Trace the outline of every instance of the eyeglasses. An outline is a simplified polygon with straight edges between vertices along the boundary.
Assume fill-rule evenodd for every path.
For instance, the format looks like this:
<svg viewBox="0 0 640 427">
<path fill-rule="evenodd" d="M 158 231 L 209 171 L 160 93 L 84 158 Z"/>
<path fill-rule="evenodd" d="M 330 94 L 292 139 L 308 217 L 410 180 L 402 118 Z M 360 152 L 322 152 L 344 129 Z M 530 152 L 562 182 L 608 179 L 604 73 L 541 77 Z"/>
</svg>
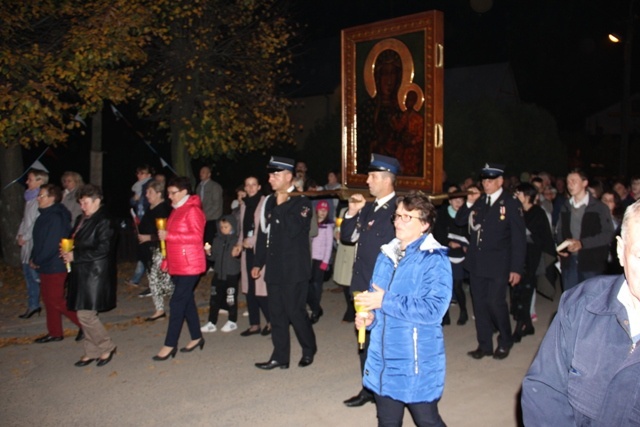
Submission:
<svg viewBox="0 0 640 427">
<path fill-rule="evenodd" d="M 49 194 L 40 194 L 36 197 L 39 198 L 43 198 L 50 197 Z"/>
<path fill-rule="evenodd" d="M 406 214 L 393 214 L 391 217 L 391 223 L 395 223 L 396 219 L 401 219 L 403 223 L 408 223 L 413 219 L 420 219 L 420 217 L 413 216 Z"/>
</svg>

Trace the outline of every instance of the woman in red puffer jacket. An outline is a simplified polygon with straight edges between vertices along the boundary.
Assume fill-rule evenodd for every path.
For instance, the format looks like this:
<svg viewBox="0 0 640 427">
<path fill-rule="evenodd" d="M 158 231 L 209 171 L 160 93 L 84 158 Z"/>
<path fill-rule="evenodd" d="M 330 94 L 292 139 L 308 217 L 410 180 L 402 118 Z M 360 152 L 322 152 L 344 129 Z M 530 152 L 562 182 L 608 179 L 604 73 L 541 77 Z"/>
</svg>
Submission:
<svg viewBox="0 0 640 427">
<path fill-rule="evenodd" d="M 199 347 L 202 351 L 204 343 L 199 324 L 199 319 L 194 294 L 194 290 L 202 273 L 206 270 L 205 252 L 203 246 L 204 229 L 206 221 L 199 196 L 191 194 L 191 186 L 188 177 L 178 177 L 169 181 L 167 189 L 168 197 L 172 203 L 173 210 L 168 219 L 166 230 L 158 230 L 159 239 L 166 242 L 166 250 L 167 256 L 163 265 L 168 271 L 175 285 L 175 289 L 170 301 L 170 318 L 165 342 L 163 347 L 153 360 L 162 361 L 176 355 L 179 336 L 185 319 L 192 339 L 180 352 L 190 352 Z"/>
</svg>

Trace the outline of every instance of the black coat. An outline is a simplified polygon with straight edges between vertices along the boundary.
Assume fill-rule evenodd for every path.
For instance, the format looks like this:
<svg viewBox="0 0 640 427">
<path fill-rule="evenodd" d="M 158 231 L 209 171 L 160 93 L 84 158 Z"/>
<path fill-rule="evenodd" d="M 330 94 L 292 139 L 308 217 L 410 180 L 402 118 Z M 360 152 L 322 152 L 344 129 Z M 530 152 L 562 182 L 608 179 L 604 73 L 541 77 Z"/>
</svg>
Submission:
<svg viewBox="0 0 640 427">
<path fill-rule="evenodd" d="M 472 274 L 481 277 L 507 281 L 511 271 L 523 275 L 524 271 L 526 251 L 526 233 L 521 203 L 504 190 L 499 198 L 489 207 L 486 201 L 486 195 L 482 196 L 469 208 L 465 203 L 458 211 L 455 223 L 459 226 L 469 225 L 469 245 L 464 264 L 465 268 Z"/>
<path fill-rule="evenodd" d="M 373 203 L 367 202 L 358 215 L 348 219 L 344 219 L 341 225 L 341 240 L 347 243 L 357 243 L 352 279 L 350 287 L 352 291 L 368 291 L 372 275 L 381 246 L 388 243 L 395 238 L 395 228 L 390 218 L 395 214 L 397 197 L 396 195 L 375 211 Z"/>
<path fill-rule="evenodd" d="M 264 219 L 265 225 L 269 227 L 269 234 L 263 233 L 261 229 L 257 236 L 256 251 L 254 266 L 261 268 L 266 265 L 265 280 L 267 284 L 308 282 L 311 276 L 310 229 L 313 214 L 311 202 L 308 198 L 292 193 L 290 199 L 277 206 L 275 194 L 265 199 Z"/>
<path fill-rule="evenodd" d="M 115 258 L 115 235 L 114 228 L 106 213 L 105 208 L 102 207 L 88 219 L 81 215 L 77 218 L 73 233 L 74 244 L 72 268 L 69 278 L 69 283 L 67 295 L 67 305 L 70 310 L 94 310 L 100 312 L 111 310 L 116 307 L 116 279 L 117 281 Z"/>
</svg>

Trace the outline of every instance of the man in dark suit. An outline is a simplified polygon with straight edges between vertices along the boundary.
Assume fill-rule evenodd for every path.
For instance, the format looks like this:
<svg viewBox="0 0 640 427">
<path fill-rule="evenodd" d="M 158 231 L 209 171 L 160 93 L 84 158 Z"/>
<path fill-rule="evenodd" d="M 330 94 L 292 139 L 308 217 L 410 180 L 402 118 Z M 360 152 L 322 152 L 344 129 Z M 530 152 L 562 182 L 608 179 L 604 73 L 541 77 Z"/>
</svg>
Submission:
<svg viewBox="0 0 640 427">
<path fill-rule="evenodd" d="M 347 243 L 357 243 L 352 279 L 350 287 L 351 292 L 368 291 L 376 260 L 381 246 L 391 241 L 395 236 L 395 229 L 391 220 L 396 208 L 395 179 L 400 169 L 400 164 L 396 158 L 376 154 L 372 154 L 368 172 L 367 182 L 370 194 L 375 197 L 375 202 L 366 202 L 363 194 L 355 194 L 350 197 L 348 210 L 341 225 L 341 239 Z M 347 407 L 357 407 L 374 401 L 373 393 L 363 387 L 359 393 L 343 402 Z M 369 342 L 369 333 L 367 332 L 365 344 L 360 352 L 361 374 L 363 373 Z"/>
<path fill-rule="evenodd" d="M 308 285 L 311 275 L 311 260 L 309 236 L 311 221 L 313 216 L 311 203 L 307 197 L 293 194 L 294 163 L 293 159 L 276 156 L 272 156 L 268 165 L 270 183 L 275 193 L 265 198 L 264 211 L 261 217 L 261 227 L 257 237 L 254 265 L 251 274 L 254 279 L 259 278 L 262 267 L 266 265 L 265 274 L 272 331 L 271 335 L 274 348 L 269 361 L 254 364 L 261 369 L 270 370 L 278 367 L 285 370 L 289 367 L 290 351 L 290 338 L 289 325 L 291 324 L 302 349 L 302 357 L 299 362 L 298 367 L 305 367 L 312 364 L 317 350 L 315 335 L 306 308 Z"/>
<path fill-rule="evenodd" d="M 506 294 L 508 286 L 517 286 L 524 271 L 526 248 L 526 232 L 521 203 L 517 199 L 503 190 L 503 181 L 504 165 L 486 164 L 480 173 L 485 196 L 468 195 L 466 204 L 459 209 L 455 219 L 458 226 L 468 225 L 470 233 L 470 240 L 464 266 L 470 273 L 470 282 L 478 345 L 477 349 L 467 354 L 476 360 L 492 355 L 494 359 L 502 360 L 508 356 L 513 343 Z M 497 350 L 493 351 L 493 329 L 499 330 Z"/>
</svg>

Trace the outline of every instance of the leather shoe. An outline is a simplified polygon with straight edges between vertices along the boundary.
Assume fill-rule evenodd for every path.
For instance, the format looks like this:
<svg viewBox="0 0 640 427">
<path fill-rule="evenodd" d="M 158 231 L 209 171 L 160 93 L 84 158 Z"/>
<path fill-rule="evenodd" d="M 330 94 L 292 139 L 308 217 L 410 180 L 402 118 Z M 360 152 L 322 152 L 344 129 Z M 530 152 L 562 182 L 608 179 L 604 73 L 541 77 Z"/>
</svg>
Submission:
<svg viewBox="0 0 640 427">
<path fill-rule="evenodd" d="M 272 330 L 270 325 L 266 325 L 262 330 L 261 333 L 260 331 L 261 336 L 267 336 L 271 334 Z"/>
<path fill-rule="evenodd" d="M 256 334 L 260 334 L 261 332 L 261 330 L 258 326 L 258 329 L 253 330 L 250 328 L 240 333 L 240 336 L 247 337 L 245 336 L 250 336 Z"/>
<path fill-rule="evenodd" d="M 511 349 L 501 347 L 497 347 L 499 348 L 494 352 L 493 357 L 494 359 L 501 360 L 507 358 L 509 354 L 510 350 Z"/>
<path fill-rule="evenodd" d="M 364 394 L 361 393 L 348 399 L 342 402 L 348 407 L 359 407 L 365 405 L 365 404 L 370 402 L 374 402 L 374 398 L 372 395 Z"/>
<path fill-rule="evenodd" d="M 300 367 L 306 367 L 312 364 L 314 359 L 310 356 L 303 356 L 299 362 L 298 365 Z"/>
<path fill-rule="evenodd" d="M 481 359 L 486 356 L 492 356 L 493 354 L 492 352 L 488 352 L 479 348 L 475 350 L 467 353 L 470 357 L 471 357 L 476 360 Z"/>
<path fill-rule="evenodd" d="M 42 343 L 55 342 L 62 341 L 63 339 L 63 337 L 56 337 L 48 335 L 45 335 L 45 336 L 35 339 L 35 343 Z"/>
<path fill-rule="evenodd" d="M 110 352 L 108 357 L 104 359 L 103 358 L 99 358 L 96 364 L 99 367 L 101 367 L 107 364 L 111 361 L 114 354 L 116 353 L 117 347 Z"/>
<path fill-rule="evenodd" d="M 96 360 L 97 359 L 90 358 L 92 359 L 81 359 L 74 363 L 74 366 L 79 367 L 83 367 L 88 365 Z"/>
<path fill-rule="evenodd" d="M 271 361 L 259 363 L 255 363 L 255 366 L 260 369 L 267 370 L 271 370 L 278 367 L 281 369 L 288 369 L 289 367 L 289 363 L 282 363 L 272 359 Z"/>
</svg>

